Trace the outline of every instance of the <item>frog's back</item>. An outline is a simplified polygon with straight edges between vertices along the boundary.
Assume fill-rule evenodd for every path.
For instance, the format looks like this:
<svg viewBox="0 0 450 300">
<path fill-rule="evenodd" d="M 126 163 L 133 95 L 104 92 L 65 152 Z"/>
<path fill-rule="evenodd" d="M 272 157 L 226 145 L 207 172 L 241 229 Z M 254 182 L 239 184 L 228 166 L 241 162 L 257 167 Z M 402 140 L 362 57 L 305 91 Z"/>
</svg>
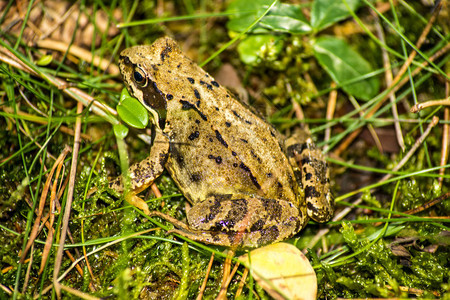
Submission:
<svg viewBox="0 0 450 300">
<path fill-rule="evenodd" d="M 143 49 L 147 58 L 141 62 L 154 80 L 150 85 L 157 97 L 164 99 L 166 115 L 159 114 L 161 118 L 165 118 L 164 129 L 171 141 L 170 152 L 166 167 L 185 195 L 193 202 L 198 202 L 213 194 L 245 194 L 278 199 L 285 199 L 299 206 L 297 195 L 301 194 L 293 172 L 284 153 L 284 147 L 275 129 L 264 120 L 253 113 L 208 74 L 182 53 L 174 41 L 168 38 L 157 40 L 152 46 Z M 148 59 L 149 52 L 153 58 Z"/>
</svg>

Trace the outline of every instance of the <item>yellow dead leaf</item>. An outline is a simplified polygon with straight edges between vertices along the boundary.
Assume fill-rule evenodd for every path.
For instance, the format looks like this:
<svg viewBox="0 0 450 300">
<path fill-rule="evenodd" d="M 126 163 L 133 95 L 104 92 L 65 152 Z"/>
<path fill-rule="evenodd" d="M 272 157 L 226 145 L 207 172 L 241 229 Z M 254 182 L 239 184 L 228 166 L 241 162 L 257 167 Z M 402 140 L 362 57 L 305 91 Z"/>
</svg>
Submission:
<svg viewBox="0 0 450 300">
<path fill-rule="evenodd" d="M 290 244 L 284 243 L 278 243 L 256 249 L 240 257 L 239 260 L 244 264 L 250 268 L 252 275 L 259 284 L 275 299 L 316 299 L 317 291 L 317 282 L 316 275 L 311 265 L 308 260 L 299 249 Z"/>
</svg>

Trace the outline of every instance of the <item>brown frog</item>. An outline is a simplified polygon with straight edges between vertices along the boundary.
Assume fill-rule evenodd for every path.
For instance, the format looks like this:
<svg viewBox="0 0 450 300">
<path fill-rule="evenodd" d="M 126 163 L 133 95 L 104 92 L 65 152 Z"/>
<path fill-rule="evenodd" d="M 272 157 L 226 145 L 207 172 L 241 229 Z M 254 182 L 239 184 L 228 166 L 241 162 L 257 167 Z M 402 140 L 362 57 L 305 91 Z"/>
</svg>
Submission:
<svg viewBox="0 0 450 300">
<path fill-rule="evenodd" d="M 303 131 L 285 140 L 277 130 L 238 100 L 201 68 L 182 53 L 175 41 L 167 37 L 158 39 L 152 46 L 137 46 L 124 50 L 120 55 L 120 68 L 124 81 L 132 95 L 142 103 L 153 116 L 155 137 L 148 158 L 129 168 L 130 188 L 125 197 L 127 201 L 141 209 L 147 214 L 164 218 L 178 228 L 172 231 L 196 241 L 212 244 L 235 247 L 256 247 L 289 238 L 301 230 L 310 218 L 319 222 L 328 221 L 333 214 L 333 202 L 329 189 L 328 168 L 323 155 Z M 147 204 L 136 195 L 151 185 L 163 171 L 165 167 L 193 208 L 187 212 L 187 224 L 159 212 L 149 212 Z M 123 191 L 123 180 L 121 176 L 109 185 L 118 192 Z"/>
</svg>

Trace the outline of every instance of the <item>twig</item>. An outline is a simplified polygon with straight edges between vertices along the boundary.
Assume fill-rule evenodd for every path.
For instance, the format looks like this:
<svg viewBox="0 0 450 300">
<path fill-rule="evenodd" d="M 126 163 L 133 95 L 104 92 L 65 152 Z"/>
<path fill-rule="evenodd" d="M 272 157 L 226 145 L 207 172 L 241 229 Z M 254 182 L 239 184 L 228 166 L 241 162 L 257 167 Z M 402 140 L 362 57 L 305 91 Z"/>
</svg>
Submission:
<svg viewBox="0 0 450 300">
<path fill-rule="evenodd" d="M 230 273 L 225 278 L 225 271 L 228 263 L 229 268 L 230 266 L 231 268 L 231 262 L 232 256 L 228 255 L 227 256 L 225 263 L 224 271 L 224 275 L 221 288 L 216 300 L 224 300 L 228 299 L 226 297 L 227 289 L 230 283 L 240 264 L 241 263 L 237 262 L 236 263 L 231 273 Z M 229 269 L 228 267 L 227 272 L 229 272 L 230 267 Z M 234 255 L 234 250 L 231 251 L 233 251 L 232 255 Z"/>
<path fill-rule="evenodd" d="M 374 128 L 372 123 L 371 123 L 367 125 L 367 128 L 373 139 L 380 153 L 384 152 L 382 144 Z M 360 119 L 364 119 L 365 118 L 364 114 L 365 114 L 363 110 L 361 110 L 361 108 L 359 104 L 354 97 L 350 96 L 349 99 L 350 103 L 351 102 L 358 112 L 359 116 L 360 114 Z"/>
<path fill-rule="evenodd" d="M 90 63 L 97 67 L 105 71 L 108 70 L 108 73 L 112 75 L 119 75 L 119 68 L 114 64 L 110 63 L 110 59 L 104 59 L 97 55 L 93 55 L 91 52 L 84 49 L 80 47 L 75 45 L 71 45 L 68 52 L 72 55 Z M 65 53 L 69 47 L 69 45 L 63 42 L 49 39 L 39 40 L 36 45 L 40 48 L 55 50 Z"/>
<path fill-rule="evenodd" d="M 243 272 L 242 277 L 237 290 L 235 295 L 235 299 L 239 297 L 242 292 L 245 282 L 249 272 L 249 269 L 247 268 L 245 268 Z"/>
<path fill-rule="evenodd" d="M 35 111 L 40 114 L 45 118 L 48 118 L 48 115 L 43 112 L 30 101 L 23 91 L 23 87 L 21 88 L 18 89 L 18 90 L 22 97 L 29 106 Z"/>
<path fill-rule="evenodd" d="M 447 163 L 448 159 L 449 151 L 449 135 L 450 127 L 448 123 L 448 122 L 450 118 L 450 109 L 445 107 L 444 112 L 444 120 L 442 136 L 442 143 L 441 156 L 440 165 L 443 166 Z M 439 177 L 439 183 L 442 188 L 443 181 L 443 177 L 445 172 L 445 168 L 441 168 L 443 169 L 440 169 L 439 173 L 441 177 Z M 450 84 L 447 80 L 446 83 L 446 94 L 447 98 L 450 92 Z"/>
<path fill-rule="evenodd" d="M 214 252 L 212 252 L 210 260 L 208 266 L 205 276 L 204 280 L 201 287 L 200 288 L 199 293 L 196 299 L 199 300 L 201 300 L 203 296 L 204 292 L 206 288 L 207 281 L 211 270 L 214 259 Z"/>
<path fill-rule="evenodd" d="M 292 108 L 295 114 L 296 119 L 301 120 L 303 121 L 305 118 L 303 111 L 300 105 L 294 100 L 291 101 L 292 105 Z M 303 129 L 308 132 L 309 132 L 309 127 L 307 123 L 302 123 Z"/>
<path fill-rule="evenodd" d="M 442 195 L 436 198 L 431 200 L 416 208 L 403 212 L 403 213 L 412 215 L 425 210 L 449 198 L 450 198 L 450 192 L 447 193 Z"/>
<path fill-rule="evenodd" d="M 12 292 L 9 288 L 2 284 L 0 284 L 0 289 L 4 291 L 6 294 L 11 296 L 12 294 Z"/>
<path fill-rule="evenodd" d="M 389 98 L 392 105 L 391 108 L 392 114 L 395 120 L 394 125 L 395 130 L 398 143 L 403 152 L 405 150 L 405 146 L 402 132 L 399 120 L 398 115 L 395 92 L 394 91 L 389 94 Z M 392 86 L 393 76 L 389 57 L 388 53 L 385 48 L 381 48 L 384 70 L 385 68 L 385 76 L 386 86 Z M 378 37 L 382 43 L 385 43 L 385 36 L 379 21 L 378 15 L 371 11 L 371 15 L 378 21 L 374 22 Z"/>
<path fill-rule="evenodd" d="M 450 106 L 450 98 L 446 98 L 448 99 L 432 100 L 420 103 L 416 103 L 415 105 L 411 107 L 410 112 L 415 113 L 419 112 L 420 111 L 425 108 L 435 106 L 443 105 Z"/>
<path fill-rule="evenodd" d="M 99 300 L 102 298 L 95 297 L 88 294 L 84 293 L 79 290 L 63 285 L 60 285 L 60 288 L 65 291 L 70 293 L 80 299 L 93 300 Z"/>
<path fill-rule="evenodd" d="M 25 276 L 23 288 L 22 289 L 22 293 L 25 294 L 26 290 L 27 289 L 30 276 L 31 269 L 32 269 L 34 254 L 34 244 L 32 244 L 30 253 L 30 257 L 27 269 Z"/>
<path fill-rule="evenodd" d="M 326 120 L 329 121 L 333 119 L 334 114 L 336 107 L 337 96 L 336 83 L 332 82 L 330 87 L 332 88 L 331 93 L 330 91 L 327 107 L 326 116 Z M 326 142 L 330 139 L 331 135 L 331 127 L 327 127 L 325 130 L 324 137 L 324 141 Z M 328 150 L 328 146 L 327 142 L 323 148 L 325 152 Z"/>
<path fill-rule="evenodd" d="M 227 256 L 224 264 L 223 271 L 223 275 L 221 287 L 220 291 L 216 299 L 217 300 L 222 300 L 226 299 L 226 295 L 227 289 L 229 283 L 229 279 L 231 276 L 230 272 L 231 266 L 231 260 L 235 253 L 235 249 L 228 249 L 227 252 Z"/>
<path fill-rule="evenodd" d="M 162 196 L 162 195 L 159 189 L 155 183 L 154 182 L 151 186 L 151 189 L 154 194 L 156 198 L 161 198 Z"/>
<path fill-rule="evenodd" d="M 231 282 L 232 279 L 237 271 L 238 268 L 240 264 L 239 260 L 235 265 L 227 280 L 226 284 L 227 288 Z"/>
<path fill-rule="evenodd" d="M 61 296 L 60 284 L 57 280 L 62 261 L 62 257 L 64 248 L 65 241 L 67 233 L 70 216 L 72 202 L 75 183 L 76 172 L 77 164 L 77 159 L 81 140 L 80 136 L 81 128 L 81 119 L 80 114 L 82 113 L 83 107 L 82 103 L 78 101 L 77 108 L 77 115 L 75 127 L 75 133 L 71 166 L 70 173 L 70 178 L 68 191 L 61 232 L 59 243 L 59 246 L 55 260 L 53 276 L 53 282 L 56 293 L 59 299 Z"/>
</svg>

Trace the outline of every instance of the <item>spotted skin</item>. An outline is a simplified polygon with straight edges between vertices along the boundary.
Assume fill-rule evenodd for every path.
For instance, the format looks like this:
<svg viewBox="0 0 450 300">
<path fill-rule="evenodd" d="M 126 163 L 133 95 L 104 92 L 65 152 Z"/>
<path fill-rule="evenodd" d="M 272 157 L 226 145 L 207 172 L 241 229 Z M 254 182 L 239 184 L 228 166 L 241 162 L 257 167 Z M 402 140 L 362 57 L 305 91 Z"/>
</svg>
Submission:
<svg viewBox="0 0 450 300">
<path fill-rule="evenodd" d="M 255 247 L 287 239 L 300 231 L 306 224 L 310 216 L 319 220 L 327 220 L 326 214 L 333 214 L 329 206 L 319 207 L 324 195 L 328 195 L 329 184 L 327 174 L 316 174 L 314 168 L 329 172 L 322 155 L 315 161 L 316 151 L 309 150 L 311 155 L 304 156 L 300 153 L 302 141 L 285 139 L 271 125 L 235 98 L 211 76 L 184 55 L 172 39 L 163 37 L 150 46 L 137 46 L 124 50 L 120 56 L 119 65 L 125 83 L 131 94 L 143 104 L 153 116 L 153 121 L 163 145 L 151 147 L 149 159 L 130 169 L 131 185 L 126 199 L 147 212 L 145 203 L 135 195 L 148 187 L 165 167 L 192 206 L 187 213 L 187 224 L 158 212 L 150 212 L 150 215 L 161 217 L 174 224 L 176 232 L 197 241 L 232 247 Z M 114 182 L 113 186 L 120 190 L 120 185 Z"/>
</svg>

